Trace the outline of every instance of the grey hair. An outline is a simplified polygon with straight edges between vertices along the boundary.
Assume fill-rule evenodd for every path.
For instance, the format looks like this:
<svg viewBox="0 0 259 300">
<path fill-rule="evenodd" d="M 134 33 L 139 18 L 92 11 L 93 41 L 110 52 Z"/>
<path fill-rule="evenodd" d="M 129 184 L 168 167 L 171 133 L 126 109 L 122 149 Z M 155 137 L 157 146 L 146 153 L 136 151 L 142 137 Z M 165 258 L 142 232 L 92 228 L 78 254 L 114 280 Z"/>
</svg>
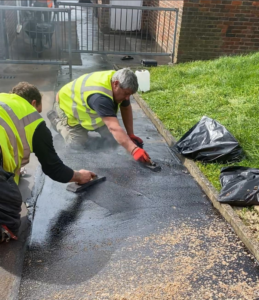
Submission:
<svg viewBox="0 0 259 300">
<path fill-rule="evenodd" d="M 114 74 L 112 78 L 112 82 L 117 81 L 119 81 L 121 89 L 131 89 L 133 93 L 136 93 L 138 89 L 138 81 L 137 77 L 133 71 L 128 68 L 124 68 L 120 70 L 119 70 Z"/>
</svg>

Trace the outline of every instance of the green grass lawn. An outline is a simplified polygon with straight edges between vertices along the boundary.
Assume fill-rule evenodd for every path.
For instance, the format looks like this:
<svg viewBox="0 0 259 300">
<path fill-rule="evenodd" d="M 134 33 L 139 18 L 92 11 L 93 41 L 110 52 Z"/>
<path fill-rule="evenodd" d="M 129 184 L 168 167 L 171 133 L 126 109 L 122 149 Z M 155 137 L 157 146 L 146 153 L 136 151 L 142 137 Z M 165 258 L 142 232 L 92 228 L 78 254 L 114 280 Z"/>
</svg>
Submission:
<svg viewBox="0 0 259 300">
<path fill-rule="evenodd" d="M 259 168 L 259 57 L 259 53 L 245 56 L 225 57 L 211 61 L 200 61 L 180 64 L 173 66 L 162 66 L 150 69 L 151 81 L 151 91 L 142 94 L 142 97 L 149 105 L 166 127 L 177 140 L 189 129 L 195 124 L 205 115 L 216 120 L 226 127 L 239 142 L 245 152 L 246 158 L 237 165 Z M 220 189 L 219 176 L 221 168 L 228 165 L 216 164 L 207 164 L 197 163 L 201 170 L 218 190 Z"/>
</svg>

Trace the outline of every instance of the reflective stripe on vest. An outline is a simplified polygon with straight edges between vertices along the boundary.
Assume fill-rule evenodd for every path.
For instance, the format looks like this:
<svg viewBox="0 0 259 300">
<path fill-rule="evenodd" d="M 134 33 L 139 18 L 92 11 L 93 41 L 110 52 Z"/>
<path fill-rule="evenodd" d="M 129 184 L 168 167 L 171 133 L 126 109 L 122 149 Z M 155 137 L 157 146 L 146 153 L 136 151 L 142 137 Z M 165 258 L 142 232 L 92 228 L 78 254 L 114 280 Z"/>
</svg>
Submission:
<svg viewBox="0 0 259 300">
<path fill-rule="evenodd" d="M 86 75 L 81 85 L 81 89 L 80 91 L 82 106 L 84 106 L 87 114 L 89 115 L 92 120 L 92 125 L 93 129 L 98 129 L 99 127 L 96 123 L 96 119 L 97 115 L 92 113 L 90 109 L 86 107 L 86 105 L 84 99 L 84 92 L 94 90 L 106 93 L 112 97 L 113 96 L 112 91 L 100 86 L 91 86 L 85 87 L 85 84 L 88 79 L 93 73 L 88 73 L 90 74 Z M 79 118 L 77 108 L 77 104 L 75 101 L 75 87 L 77 80 L 76 78 L 73 83 L 71 89 L 72 92 L 71 97 L 73 101 L 72 107 L 73 115 L 79 121 L 80 125 L 82 123 Z"/>
<path fill-rule="evenodd" d="M 72 85 L 72 89 L 71 87 L 72 92 L 71 97 L 73 101 L 72 108 L 73 114 L 75 118 L 79 120 L 79 118 L 77 108 L 77 103 L 75 101 L 75 87 L 76 81 L 75 79 Z"/>
<path fill-rule="evenodd" d="M 95 130 L 105 125 L 101 117 L 97 113 L 97 112 L 90 107 L 87 102 L 88 97 L 94 94 L 99 93 L 107 97 L 108 98 L 114 103 L 111 80 L 113 75 L 116 71 L 111 70 L 105 71 L 95 72 L 83 75 L 71 82 L 61 88 L 59 92 L 59 106 L 64 112 L 68 118 L 68 125 L 73 127 L 79 124 L 83 127 L 88 130 Z"/>
<path fill-rule="evenodd" d="M 0 124 L 5 130 L 9 138 L 9 139 L 14 151 L 14 155 L 15 163 L 17 166 L 19 162 L 18 157 L 18 151 L 17 142 L 14 134 L 12 130 L 8 124 L 0 117 Z"/>
<path fill-rule="evenodd" d="M 18 118 L 13 111 L 9 106 L 2 102 L 0 102 L 0 105 L 6 112 L 12 120 L 18 132 L 22 142 L 23 148 L 23 157 L 21 162 L 21 166 L 23 166 L 29 162 L 30 152 L 30 147 L 27 141 L 26 135 L 24 127 L 28 125 L 41 118 L 40 114 L 36 111 L 24 117 L 20 120 Z M 14 134 L 12 130 L 8 124 L 2 119 L 0 119 L 1 121 L 0 123 L 6 131 L 9 137 L 11 143 L 14 150 L 15 158 L 15 162 L 18 166 L 18 151 L 17 142 Z M 10 130 L 13 133 L 9 134 Z"/>
</svg>

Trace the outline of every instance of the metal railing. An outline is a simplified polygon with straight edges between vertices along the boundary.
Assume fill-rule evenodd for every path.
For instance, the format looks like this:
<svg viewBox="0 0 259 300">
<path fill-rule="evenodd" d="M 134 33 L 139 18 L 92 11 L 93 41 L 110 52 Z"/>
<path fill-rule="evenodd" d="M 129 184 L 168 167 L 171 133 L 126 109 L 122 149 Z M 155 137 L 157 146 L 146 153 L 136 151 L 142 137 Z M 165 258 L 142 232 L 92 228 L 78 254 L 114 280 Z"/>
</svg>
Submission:
<svg viewBox="0 0 259 300">
<path fill-rule="evenodd" d="M 61 1 L 57 3 L 58 7 L 70 8 L 72 10 L 71 15 L 71 22 L 72 30 L 76 32 L 78 39 L 72 48 L 72 52 L 77 53 L 121 54 L 132 55 L 171 56 L 172 60 L 174 59 L 175 51 L 178 16 L 178 8 L 173 8 L 151 7 L 150 6 L 110 5 L 79 3 Z"/>
<path fill-rule="evenodd" d="M 69 65 L 69 73 L 72 78 L 72 64 L 81 64 L 80 53 L 85 53 L 138 55 L 169 56 L 174 60 L 178 17 L 178 9 L 172 8 L 112 5 L 87 4 L 70 2 L 57 2 L 58 8 L 14 6 L 0 5 L 0 63 L 11 63 Z"/>
<path fill-rule="evenodd" d="M 8 6 L 0 5 L 0 63 L 27 64 L 41 64 L 64 65 L 69 65 L 70 76 L 72 76 L 72 67 L 71 26 L 71 10 L 67 8 L 50 8 L 36 7 L 14 6 Z M 61 42 L 65 35 L 67 38 L 67 46 Z M 61 18 L 65 14 L 67 22 L 62 22 Z M 64 47 L 68 48 L 66 52 L 62 51 Z M 19 17 L 17 21 L 17 11 Z"/>
</svg>

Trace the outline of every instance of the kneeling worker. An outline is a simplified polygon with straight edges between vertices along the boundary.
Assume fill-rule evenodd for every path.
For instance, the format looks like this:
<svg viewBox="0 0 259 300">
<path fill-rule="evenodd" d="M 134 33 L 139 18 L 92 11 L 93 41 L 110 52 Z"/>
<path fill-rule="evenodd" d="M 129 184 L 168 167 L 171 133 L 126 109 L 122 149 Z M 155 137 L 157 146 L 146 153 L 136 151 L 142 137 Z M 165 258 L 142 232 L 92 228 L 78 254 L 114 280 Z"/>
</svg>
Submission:
<svg viewBox="0 0 259 300">
<path fill-rule="evenodd" d="M 71 182 L 76 182 L 83 184 L 91 180 L 96 174 L 86 170 L 74 171 L 65 165 L 62 162 L 55 151 L 51 134 L 39 112 L 42 110 L 41 95 L 36 87 L 26 82 L 21 82 L 13 88 L 11 94 L 0 93 L 0 192 L 0 242 L 7 241 L 11 239 L 17 239 L 17 235 L 20 224 L 20 214 L 22 201 L 22 197 L 18 188 L 20 169 L 29 162 L 30 153 L 34 152 L 42 166 L 42 171 L 53 180 L 64 183 Z"/>
<path fill-rule="evenodd" d="M 150 156 L 140 147 L 143 143 L 142 139 L 134 135 L 132 109 L 130 101 L 130 96 L 136 92 L 138 88 L 138 83 L 136 75 L 130 69 L 126 68 L 118 71 L 113 70 L 97 72 L 86 74 L 63 86 L 57 95 L 55 109 L 49 112 L 48 116 L 53 126 L 63 137 L 68 146 L 73 146 L 78 145 L 85 146 L 89 131 L 97 131 L 103 138 L 108 141 L 116 140 L 118 144 L 122 145 L 136 160 L 145 163 L 150 163 Z M 119 107 L 120 109 L 123 121 L 126 131 L 121 127 L 117 118 L 117 114 Z"/>
</svg>

